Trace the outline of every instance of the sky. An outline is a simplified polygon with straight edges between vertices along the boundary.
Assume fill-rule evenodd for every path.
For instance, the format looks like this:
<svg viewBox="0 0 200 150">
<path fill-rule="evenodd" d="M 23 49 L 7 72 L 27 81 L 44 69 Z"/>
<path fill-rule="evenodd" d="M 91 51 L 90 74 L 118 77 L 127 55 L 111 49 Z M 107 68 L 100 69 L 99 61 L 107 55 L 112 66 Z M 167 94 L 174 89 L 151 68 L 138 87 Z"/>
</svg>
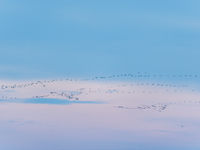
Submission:
<svg viewBox="0 0 200 150">
<path fill-rule="evenodd" d="M 74 0 L 62 0 L 58 1 L 46 0 L 0 0 L 0 78 L 17 79 L 63 77 L 67 76 L 74 77 L 92 76 L 106 74 L 143 72 L 156 73 L 185 73 L 200 74 L 199 68 L 200 60 L 199 42 L 200 38 L 200 12 L 199 8 L 200 2 L 197 0 L 170 0 L 166 1 L 154 0 L 103 0 L 99 1 L 89 0 L 82 1 Z"/>
</svg>

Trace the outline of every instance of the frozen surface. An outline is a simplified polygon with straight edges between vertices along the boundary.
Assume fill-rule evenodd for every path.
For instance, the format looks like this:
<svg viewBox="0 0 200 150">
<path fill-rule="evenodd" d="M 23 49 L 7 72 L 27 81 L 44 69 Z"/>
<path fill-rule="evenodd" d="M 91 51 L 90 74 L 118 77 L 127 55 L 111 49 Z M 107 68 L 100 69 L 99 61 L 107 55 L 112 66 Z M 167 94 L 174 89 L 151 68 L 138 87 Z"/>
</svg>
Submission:
<svg viewBox="0 0 200 150">
<path fill-rule="evenodd" d="M 85 79 L 65 79 L 49 80 L 27 81 L 1 81 L 0 96 L 0 149 L 7 150 L 41 150 L 45 149 L 52 150 L 64 150 L 68 149 L 85 150 L 101 149 L 110 150 L 122 150 L 126 149 L 135 150 L 150 150 L 161 149 L 165 150 L 176 149 L 191 149 L 196 150 L 200 148 L 199 140 L 200 136 L 200 93 L 197 85 L 184 82 L 161 80 L 156 81 L 140 79 L 141 80 L 129 79 L 100 79 L 96 78 L 91 80 Z"/>
</svg>

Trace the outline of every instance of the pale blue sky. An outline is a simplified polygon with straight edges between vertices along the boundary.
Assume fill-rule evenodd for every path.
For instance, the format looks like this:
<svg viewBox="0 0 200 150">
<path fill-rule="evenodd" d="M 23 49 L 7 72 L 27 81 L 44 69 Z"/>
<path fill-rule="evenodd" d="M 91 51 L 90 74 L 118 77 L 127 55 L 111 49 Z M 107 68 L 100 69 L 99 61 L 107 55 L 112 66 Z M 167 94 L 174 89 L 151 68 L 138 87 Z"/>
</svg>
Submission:
<svg viewBox="0 0 200 150">
<path fill-rule="evenodd" d="M 200 73 L 199 69 L 200 59 L 200 8 L 199 10 L 200 2 L 197 0 L 170 0 L 166 1 L 154 0 L 120 0 L 116 1 L 112 0 L 90 1 L 62 0 L 58 1 L 46 0 L 0 0 L 0 77 L 13 79 L 54 77 L 71 76 L 88 76 L 126 72 L 131 73 L 137 72 L 164 73 Z"/>
</svg>

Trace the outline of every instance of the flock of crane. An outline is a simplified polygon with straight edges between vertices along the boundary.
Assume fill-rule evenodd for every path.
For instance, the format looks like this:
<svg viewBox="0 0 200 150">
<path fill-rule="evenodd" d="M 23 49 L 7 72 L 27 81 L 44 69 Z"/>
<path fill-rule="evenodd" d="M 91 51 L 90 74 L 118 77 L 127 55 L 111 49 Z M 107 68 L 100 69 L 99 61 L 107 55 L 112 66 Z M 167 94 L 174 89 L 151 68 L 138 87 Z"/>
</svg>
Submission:
<svg viewBox="0 0 200 150">
<path fill-rule="evenodd" d="M 189 81 L 194 79 L 197 82 L 200 75 L 194 74 L 195 75 L 189 74 L 180 75 L 172 74 L 174 75 L 155 74 L 141 73 L 139 72 L 135 74 L 119 74 L 107 76 L 98 76 L 90 78 L 78 79 L 66 78 L 50 80 L 23 81 L 17 81 L 13 82 L 1 81 L 0 84 L 0 102 L 16 102 L 20 99 L 48 99 L 55 98 L 63 100 L 72 101 L 78 101 L 100 99 L 107 99 L 111 98 L 116 99 L 121 98 L 121 103 L 123 103 L 124 99 L 132 99 L 134 100 L 139 99 L 137 95 L 142 95 L 148 100 L 149 95 L 153 95 L 159 99 L 161 96 L 166 97 L 167 93 L 178 93 L 180 94 L 186 92 L 192 93 L 196 96 L 194 100 L 189 100 L 184 99 L 180 101 L 163 102 L 161 100 L 153 104 L 143 104 L 141 101 L 141 104 L 133 107 L 132 106 L 120 105 L 114 106 L 115 108 L 124 109 L 150 110 L 154 110 L 160 112 L 166 110 L 169 106 L 173 104 L 180 103 L 184 104 L 191 103 L 200 104 L 200 102 L 198 98 L 198 94 L 200 94 L 200 90 L 192 86 L 187 82 L 184 82 L 187 78 Z M 176 82 L 164 79 L 173 79 L 171 78 L 179 79 L 183 79 L 183 82 Z"/>
</svg>

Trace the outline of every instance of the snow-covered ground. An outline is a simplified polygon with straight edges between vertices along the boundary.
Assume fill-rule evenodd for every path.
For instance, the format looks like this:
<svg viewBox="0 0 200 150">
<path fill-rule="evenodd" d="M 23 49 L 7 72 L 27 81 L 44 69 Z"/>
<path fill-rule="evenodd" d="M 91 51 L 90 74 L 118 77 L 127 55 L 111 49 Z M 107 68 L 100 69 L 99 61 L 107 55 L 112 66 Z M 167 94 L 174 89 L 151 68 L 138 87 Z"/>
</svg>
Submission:
<svg viewBox="0 0 200 150">
<path fill-rule="evenodd" d="M 98 150 L 123 149 L 139 149 L 143 150 L 150 149 L 161 149 L 165 150 L 172 149 L 191 149 L 195 150 L 200 148 L 199 140 L 200 136 L 200 93 L 198 86 L 181 81 L 181 82 L 162 80 L 136 80 L 130 79 L 126 80 L 104 79 L 93 78 L 95 79 L 69 79 L 18 81 L 0 81 L 0 149 L 30 150 L 43 149 L 54 149 L 58 150 L 75 149 L 79 150 L 100 149 Z M 12 144 L 8 143 L 12 140 Z"/>
</svg>

